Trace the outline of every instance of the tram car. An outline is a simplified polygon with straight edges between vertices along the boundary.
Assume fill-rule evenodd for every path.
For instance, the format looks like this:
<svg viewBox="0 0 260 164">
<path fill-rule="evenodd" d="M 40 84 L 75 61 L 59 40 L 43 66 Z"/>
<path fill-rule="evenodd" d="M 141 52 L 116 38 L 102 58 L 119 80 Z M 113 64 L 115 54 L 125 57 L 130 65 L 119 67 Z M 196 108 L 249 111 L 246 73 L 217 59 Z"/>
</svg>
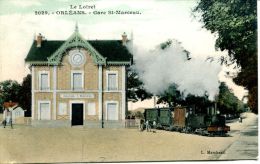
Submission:
<svg viewBox="0 0 260 164">
<path fill-rule="evenodd" d="M 150 109 L 145 109 L 144 114 L 145 122 L 147 122 L 148 121 L 151 127 L 154 128 L 160 128 L 169 127 L 173 122 L 172 115 L 171 111 L 174 109 L 170 108 L 148 108 Z M 154 121 L 157 124 L 155 125 L 154 126 Z"/>
<path fill-rule="evenodd" d="M 208 108 L 206 113 L 196 113 L 194 112 L 195 110 L 191 108 L 183 107 L 176 107 L 174 108 L 153 108 L 145 109 L 144 114 L 145 122 L 148 122 L 149 124 L 152 128 L 163 129 L 172 131 L 176 131 L 188 133 L 194 133 L 202 135 L 207 135 L 212 136 L 219 135 L 223 136 L 230 131 L 230 127 L 226 125 L 225 118 L 225 117 L 218 114 L 217 113 L 215 108 Z"/>
</svg>

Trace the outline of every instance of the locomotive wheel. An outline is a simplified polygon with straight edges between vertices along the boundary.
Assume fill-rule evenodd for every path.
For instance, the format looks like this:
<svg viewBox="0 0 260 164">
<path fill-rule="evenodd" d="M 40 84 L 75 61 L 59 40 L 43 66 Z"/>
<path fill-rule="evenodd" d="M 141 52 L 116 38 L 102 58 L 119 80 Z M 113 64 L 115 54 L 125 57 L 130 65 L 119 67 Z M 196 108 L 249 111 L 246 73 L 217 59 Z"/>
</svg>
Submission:
<svg viewBox="0 0 260 164">
<path fill-rule="evenodd" d="M 169 129 L 169 131 L 174 131 L 174 127 L 172 126 L 170 126 Z"/>
<path fill-rule="evenodd" d="M 182 132 L 182 128 L 178 128 L 178 132 Z"/>
</svg>

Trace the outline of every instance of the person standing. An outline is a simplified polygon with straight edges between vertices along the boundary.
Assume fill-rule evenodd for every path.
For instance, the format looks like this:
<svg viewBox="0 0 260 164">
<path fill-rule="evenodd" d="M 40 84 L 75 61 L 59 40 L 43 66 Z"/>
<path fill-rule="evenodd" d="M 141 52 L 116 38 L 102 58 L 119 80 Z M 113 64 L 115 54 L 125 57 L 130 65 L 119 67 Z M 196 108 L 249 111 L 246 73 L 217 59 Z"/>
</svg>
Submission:
<svg viewBox="0 0 260 164">
<path fill-rule="evenodd" d="M 7 110 L 9 109 L 5 108 L 4 107 L 3 118 L 3 122 L 2 123 L 5 129 L 7 118 Z"/>
<path fill-rule="evenodd" d="M 6 107 L 3 114 L 4 122 L 4 129 L 7 123 L 9 123 L 11 127 L 12 128 L 13 128 L 12 123 L 12 112 L 7 108 Z"/>
<path fill-rule="evenodd" d="M 147 120 L 146 123 L 146 128 L 147 132 L 150 132 L 151 130 L 149 122 L 149 120 Z"/>
<path fill-rule="evenodd" d="M 239 121 L 241 124 L 242 122 L 242 116 L 240 114 Z"/>
<path fill-rule="evenodd" d="M 156 121 L 154 119 L 153 124 L 153 129 L 154 129 L 153 131 L 155 134 L 156 130 L 157 127 L 156 126 Z"/>
<path fill-rule="evenodd" d="M 140 131 L 143 131 L 144 129 L 144 120 L 142 119 L 140 119 L 139 128 Z"/>
</svg>

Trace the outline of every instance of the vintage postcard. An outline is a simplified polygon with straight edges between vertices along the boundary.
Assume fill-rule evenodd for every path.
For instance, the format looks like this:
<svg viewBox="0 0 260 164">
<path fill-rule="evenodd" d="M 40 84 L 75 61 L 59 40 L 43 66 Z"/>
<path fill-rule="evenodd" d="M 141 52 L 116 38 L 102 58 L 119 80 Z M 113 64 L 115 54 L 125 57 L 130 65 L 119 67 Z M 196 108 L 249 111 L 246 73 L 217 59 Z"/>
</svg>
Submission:
<svg viewBox="0 0 260 164">
<path fill-rule="evenodd" d="M 256 163 L 258 159 L 258 124 L 257 25 L 257 1 L 229 0 L 225 1 L 191 0 L 70 0 L 0 0 L 0 146 L 0 163 L 58 163 L 147 162 L 193 162 L 244 161 Z"/>
</svg>

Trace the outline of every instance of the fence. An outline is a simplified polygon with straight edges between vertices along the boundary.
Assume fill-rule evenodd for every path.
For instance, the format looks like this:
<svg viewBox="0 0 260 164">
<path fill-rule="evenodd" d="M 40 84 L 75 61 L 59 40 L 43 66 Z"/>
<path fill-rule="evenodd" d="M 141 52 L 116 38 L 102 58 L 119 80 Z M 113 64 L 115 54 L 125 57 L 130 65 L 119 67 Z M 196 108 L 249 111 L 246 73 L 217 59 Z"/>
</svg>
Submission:
<svg viewBox="0 0 260 164">
<path fill-rule="evenodd" d="M 125 128 L 138 128 L 140 123 L 140 119 L 126 119 L 125 122 Z"/>
</svg>

